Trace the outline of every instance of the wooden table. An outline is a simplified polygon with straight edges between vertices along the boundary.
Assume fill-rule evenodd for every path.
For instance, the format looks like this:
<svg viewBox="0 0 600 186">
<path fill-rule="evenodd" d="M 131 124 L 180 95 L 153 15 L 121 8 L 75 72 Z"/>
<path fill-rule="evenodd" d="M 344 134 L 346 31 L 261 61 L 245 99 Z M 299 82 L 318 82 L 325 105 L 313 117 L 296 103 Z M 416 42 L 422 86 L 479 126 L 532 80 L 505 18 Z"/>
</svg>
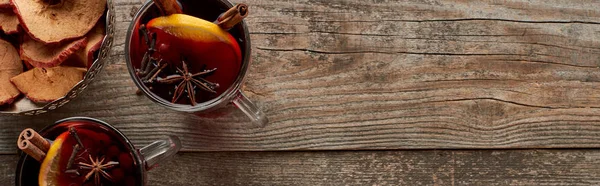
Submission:
<svg viewBox="0 0 600 186">
<path fill-rule="evenodd" d="M 39 129 L 59 119 L 72 116 L 95 117 L 113 124 L 140 147 L 167 135 L 178 135 L 185 146 L 175 158 L 150 172 L 150 185 L 380 185 L 416 184 L 437 185 L 523 185 L 600 185 L 600 151 L 594 149 L 600 146 L 600 0 L 561 1 L 557 0 L 475 1 L 449 0 L 244 0 L 250 5 L 251 15 L 247 18 L 252 38 L 252 63 L 244 90 L 269 117 L 270 123 L 263 127 L 250 124 L 242 113 L 234 112 L 223 118 L 200 118 L 168 110 L 153 103 L 143 96 L 137 96 L 124 62 L 124 42 L 126 29 L 132 17 L 141 4 L 138 0 L 115 0 L 117 7 L 117 34 L 110 63 L 82 96 L 52 113 L 33 117 L 0 117 L 0 183 L 13 186 L 16 157 L 15 138 L 23 128 Z"/>
</svg>

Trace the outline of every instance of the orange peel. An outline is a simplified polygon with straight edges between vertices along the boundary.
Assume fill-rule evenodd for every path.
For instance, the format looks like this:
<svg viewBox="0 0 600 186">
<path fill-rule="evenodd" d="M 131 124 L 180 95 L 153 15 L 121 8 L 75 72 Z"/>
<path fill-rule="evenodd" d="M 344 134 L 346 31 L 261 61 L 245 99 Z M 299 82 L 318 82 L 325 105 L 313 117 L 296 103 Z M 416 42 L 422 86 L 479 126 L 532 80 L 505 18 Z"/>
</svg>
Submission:
<svg viewBox="0 0 600 186">
<path fill-rule="evenodd" d="M 39 186 L 58 186 L 58 178 L 60 174 L 62 174 L 60 165 L 61 165 L 60 158 L 61 160 L 61 154 L 60 152 L 65 141 L 69 135 L 69 132 L 64 132 L 55 139 L 41 164 L 40 171 L 38 176 L 38 180 Z"/>
</svg>

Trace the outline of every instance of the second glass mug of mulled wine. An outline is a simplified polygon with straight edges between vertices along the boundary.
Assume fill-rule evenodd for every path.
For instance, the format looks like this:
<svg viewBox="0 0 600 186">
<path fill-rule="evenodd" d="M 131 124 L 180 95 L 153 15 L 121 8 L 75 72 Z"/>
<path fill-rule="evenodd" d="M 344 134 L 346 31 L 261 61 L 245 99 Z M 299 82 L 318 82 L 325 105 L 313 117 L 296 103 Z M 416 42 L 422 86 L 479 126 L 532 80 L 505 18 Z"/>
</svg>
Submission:
<svg viewBox="0 0 600 186">
<path fill-rule="evenodd" d="M 241 88 L 250 63 L 250 38 L 247 26 L 241 19 L 239 15 L 248 13 L 247 6 L 240 4 L 233 6 L 228 0 L 178 0 L 176 6 L 181 8 L 182 14 L 172 14 L 164 13 L 163 8 L 151 1 L 147 1 L 140 9 L 132 21 L 127 34 L 125 45 L 125 54 L 128 70 L 136 85 L 140 91 L 154 102 L 173 110 L 202 115 L 210 115 L 213 111 L 233 104 L 249 117 L 254 123 L 264 126 L 268 121 L 264 113 L 242 93 Z M 230 15 L 231 9 L 238 14 L 238 22 L 225 24 L 226 29 L 220 23 L 214 25 L 225 15 Z M 158 0 L 158 2 L 176 2 L 171 0 Z M 218 20 L 214 22 L 205 20 Z"/>
<path fill-rule="evenodd" d="M 30 129 L 26 129 L 19 138 L 18 147 L 24 151 L 17 165 L 15 186 L 46 185 L 104 185 L 127 186 L 146 186 L 146 172 L 178 152 L 181 147 L 181 142 L 177 137 L 173 136 L 160 140 L 140 149 L 136 149 L 126 136 L 109 124 L 96 119 L 84 117 L 74 117 L 60 120 L 36 133 Z M 44 146 L 41 141 L 48 141 L 52 143 Z M 26 136 L 32 136 L 24 144 Z M 34 149 L 46 149 L 38 152 Z"/>
</svg>

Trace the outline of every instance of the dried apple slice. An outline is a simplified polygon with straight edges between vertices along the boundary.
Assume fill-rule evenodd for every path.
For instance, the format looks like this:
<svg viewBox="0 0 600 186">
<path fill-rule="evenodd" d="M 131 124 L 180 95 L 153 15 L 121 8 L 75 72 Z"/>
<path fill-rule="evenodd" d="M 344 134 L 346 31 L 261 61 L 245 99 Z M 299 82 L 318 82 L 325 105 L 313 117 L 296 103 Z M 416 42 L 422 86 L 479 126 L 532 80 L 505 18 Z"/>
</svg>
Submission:
<svg viewBox="0 0 600 186">
<path fill-rule="evenodd" d="M 82 38 L 78 40 L 68 43 L 62 44 L 45 44 L 31 39 L 25 35 L 22 43 L 20 49 L 21 58 L 26 61 L 30 64 L 35 67 L 42 68 L 54 67 L 59 65 L 66 60 L 80 49 L 84 48 L 87 43 L 87 38 Z"/>
<path fill-rule="evenodd" d="M 100 49 L 103 40 L 105 35 L 105 27 L 104 23 L 98 23 L 91 32 L 87 34 L 88 42 L 86 46 L 84 51 L 85 55 L 81 55 L 87 60 L 86 64 L 88 67 L 93 63 L 94 59 L 94 53 L 98 50 Z"/>
<path fill-rule="evenodd" d="M 10 0 L 0 0 L 0 8 L 6 8 L 10 7 Z"/>
<path fill-rule="evenodd" d="M 106 0 L 61 0 L 54 4 L 48 3 L 57 1 L 45 0 L 11 0 L 15 8 L 17 14 L 22 24 L 21 26 L 26 30 L 33 39 L 45 43 L 56 43 L 76 38 L 82 37 L 91 30 L 103 14 L 106 6 Z"/>
<path fill-rule="evenodd" d="M 0 105 L 11 104 L 14 100 L 20 93 L 18 89 L 10 82 L 10 78 L 14 77 L 18 75 L 23 72 L 23 67 L 17 51 L 9 42 L 0 39 Z"/>
<path fill-rule="evenodd" d="M 18 32 L 18 28 L 19 22 L 18 18 L 11 9 L 4 9 L 0 10 L 0 26 L 4 32 L 4 33 L 9 34 L 13 34 Z"/>
<path fill-rule="evenodd" d="M 57 66 L 59 67 L 45 68 L 35 68 L 10 79 L 10 80 L 17 88 L 31 100 L 38 103 L 45 103 L 53 101 L 66 95 L 77 83 L 83 79 L 86 69 L 74 67 L 67 67 Z"/>
<path fill-rule="evenodd" d="M 99 21 L 93 29 L 85 36 L 88 40 L 87 44 L 83 50 L 78 50 L 75 55 L 72 56 L 63 63 L 63 65 L 67 66 L 82 67 L 89 68 L 92 64 L 94 60 L 94 53 L 100 48 L 105 35 L 105 26 L 103 22 Z"/>
</svg>

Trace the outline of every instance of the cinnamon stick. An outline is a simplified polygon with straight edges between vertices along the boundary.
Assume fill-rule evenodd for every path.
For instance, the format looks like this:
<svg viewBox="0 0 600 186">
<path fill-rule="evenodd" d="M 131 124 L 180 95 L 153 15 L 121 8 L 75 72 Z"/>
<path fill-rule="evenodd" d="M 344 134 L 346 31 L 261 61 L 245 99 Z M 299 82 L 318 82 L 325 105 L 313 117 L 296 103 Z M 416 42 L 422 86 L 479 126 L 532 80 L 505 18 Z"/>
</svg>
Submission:
<svg viewBox="0 0 600 186">
<path fill-rule="evenodd" d="M 247 16 L 249 12 L 248 7 L 246 4 L 240 3 L 231 8 L 224 13 L 219 16 L 215 22 L 218 26 L 225 30 L 228 30 L 232 28 L 237 24 L 241 22 Z"/>
<path fill-rule="evenodd" d="M 19 139 L 22 140 L 27 140 L 40 149 L 41 151 L 46 152 L 50 149 L 50 142 L 44 138 L 34 130 L 30 128 L 27 128 L 21 132 Z"/>
<path fill-rule="evenodd" d="M 38 161 L 38 162 L 42 162 L 44 159 L 46 155 L 46 153 L 41 150 L 36 146 L 28 140 L 20 140 L 18 143 L 18 148 L 29 155 L 30 156 Z"/>
<path fill-rule="evenodd" d="M 183 12 L 177 0 L 152 0 L 159 9 L 163 15 L 167 16 L 173 14 L 178 14 L 183 13 Z"/>
</svg>

